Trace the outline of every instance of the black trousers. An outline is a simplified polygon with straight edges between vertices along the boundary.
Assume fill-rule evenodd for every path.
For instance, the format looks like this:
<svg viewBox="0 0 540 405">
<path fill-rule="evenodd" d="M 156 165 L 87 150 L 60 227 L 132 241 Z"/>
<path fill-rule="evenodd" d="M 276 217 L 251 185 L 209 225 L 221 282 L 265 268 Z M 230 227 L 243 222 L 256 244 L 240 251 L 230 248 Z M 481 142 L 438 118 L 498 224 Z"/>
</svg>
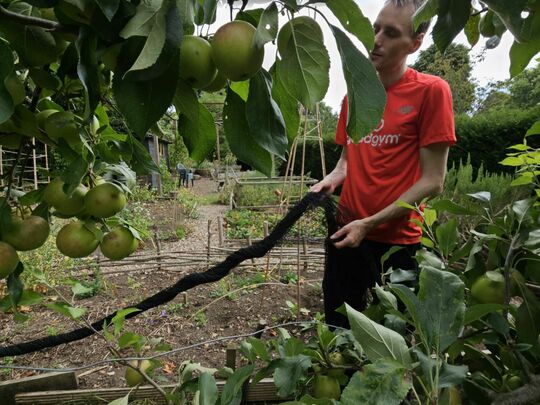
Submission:
<svg viewBox="0 0 540 405">
<path fill-rule="evenodd" d="M 381 274 L 390 268 L 408 270 L 418 270 L 418 264 L 413 257 L 421 245 L 417 244 L 409 245 L 399 245 L 405 247 L 391 255 L 384 263 L 384 268 L 381 267 L 381 257 L 394 245 L 365 240 L 356 248 L 347 248 L 337 249 L 327 238 L 326 247 L 326 256 L 325 271 L 323 281 L 324 305 L 326 323 L 348 329 L 350 327 L 347 318 L 334 310 L 346 303 L 358 311 L 362 311 L 366 308 L 369 289 L 373 287 L 376 283 L 380 283 Z"/>
</svg>

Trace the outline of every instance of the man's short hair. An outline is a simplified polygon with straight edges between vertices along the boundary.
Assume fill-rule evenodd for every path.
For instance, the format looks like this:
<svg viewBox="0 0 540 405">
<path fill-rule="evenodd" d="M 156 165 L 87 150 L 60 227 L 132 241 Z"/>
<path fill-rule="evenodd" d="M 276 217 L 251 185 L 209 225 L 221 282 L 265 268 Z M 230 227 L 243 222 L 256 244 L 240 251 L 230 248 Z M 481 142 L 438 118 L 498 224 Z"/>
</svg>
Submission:
<svg viewBox="0 0 540 405">
<path fill-rule="evenodd" d="M 415 11 L 419 9 L 426 0 L 386 0 L 385 5 L 391 4 L 397 7 L 405 7 L 411 5 L 413 6 Z M 422 33 L 426 34 L 430 25 L 430 21 L 427 21 L 420 24 L 416 31 L 414 33 L 414 37 Z"/>
</svg>

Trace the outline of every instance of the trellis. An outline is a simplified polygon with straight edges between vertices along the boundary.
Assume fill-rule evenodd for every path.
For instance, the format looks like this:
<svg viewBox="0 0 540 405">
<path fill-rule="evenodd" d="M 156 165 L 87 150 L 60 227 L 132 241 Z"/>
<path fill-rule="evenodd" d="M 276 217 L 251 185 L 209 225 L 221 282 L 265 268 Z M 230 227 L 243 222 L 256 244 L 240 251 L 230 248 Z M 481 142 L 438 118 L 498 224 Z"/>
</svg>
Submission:
<svg viewBox="0 0 540 405">
<path fill-rule="evenodd" d="M 50 183 L 49 166 L 48 146 L 32 137 L 28 151 L 17 163 L 18 151 L 4 148 L 0 144 L 0 189 L 7 185 L 5 177 L 11 167 L 17 162 L 13 175 L 18 177 L 18 181 L 13 184 L 14 187 L 22 191 L 27 191 L 30 189 L 38 189 L 40 185 Z"/>
</svg>

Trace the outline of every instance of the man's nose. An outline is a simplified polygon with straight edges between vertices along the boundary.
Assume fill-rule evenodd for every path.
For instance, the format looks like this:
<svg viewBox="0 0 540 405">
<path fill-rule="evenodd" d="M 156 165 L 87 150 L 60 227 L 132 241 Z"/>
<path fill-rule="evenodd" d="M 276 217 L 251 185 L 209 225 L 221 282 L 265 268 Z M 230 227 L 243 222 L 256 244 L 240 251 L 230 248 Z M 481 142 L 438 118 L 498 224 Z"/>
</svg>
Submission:
<svg viewBox="0 0 540 405">
<path fill-rule="evenodd" d="M 374 43 L 375 48 L 379 48 L 382 44 L 382 31 L 380 31 L 376 33 L 375 32 Z"/>
</svg>

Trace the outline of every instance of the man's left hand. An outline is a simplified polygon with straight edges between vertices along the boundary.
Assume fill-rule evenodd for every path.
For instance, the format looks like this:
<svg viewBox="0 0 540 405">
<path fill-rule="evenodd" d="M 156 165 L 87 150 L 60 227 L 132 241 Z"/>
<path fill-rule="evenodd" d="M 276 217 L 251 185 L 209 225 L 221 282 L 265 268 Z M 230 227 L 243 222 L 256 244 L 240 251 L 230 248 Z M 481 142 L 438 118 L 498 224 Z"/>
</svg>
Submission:
<svg viewBox="0 0 540 405">
<path fill-rule="evenodd" d="M 367 219 L 353 221 L 344 226 L 332 235 L 330 237 L 331 240 L 337 242 L 334 242 L 335 247 L 339 249 L 346 247 L 358 247 L 367 234 L 371 231 L 373 227 Z"/>
</svg>

